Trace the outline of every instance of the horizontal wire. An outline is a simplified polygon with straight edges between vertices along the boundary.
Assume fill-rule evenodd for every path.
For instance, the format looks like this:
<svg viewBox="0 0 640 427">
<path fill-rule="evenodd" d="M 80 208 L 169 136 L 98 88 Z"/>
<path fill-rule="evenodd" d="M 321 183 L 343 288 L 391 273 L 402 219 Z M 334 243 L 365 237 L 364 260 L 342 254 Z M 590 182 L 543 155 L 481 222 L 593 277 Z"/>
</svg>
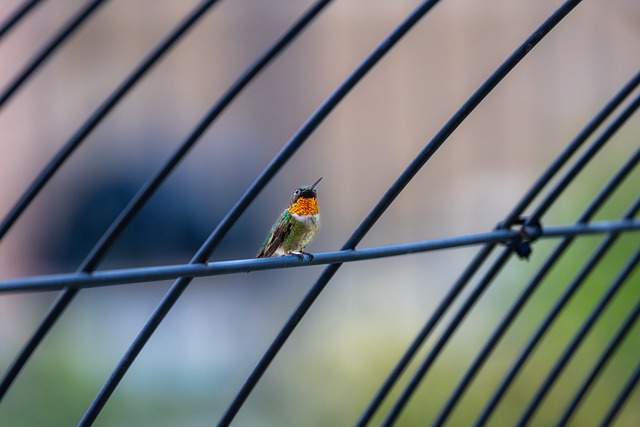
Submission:
<svg viewBox="0 0 640 427">
<path fill-rule="evenodd" d="M 355 425 L 362 427 L 369 422 L 403 372 L 449 307 L 467 283 L 488 257 L 493 249 L 493 245 L 486 245 L 474 258 L 439 305 L 389 374 Z M 590 136 L 640 83 L 640 71 L 598 112 L 598 113 L 551 164 L 531 187 L 506 218 L 499 226 L 500 228 L 507 227 L 515 222 L 533 200 L 551 180 L 553 177 Z M 475 374 L 476 369 L 471 368 L 458 390 L 452 396 L 446 406 L 450 411 L 468 383 Z M 482 357 L 475 361 L 479 366 L 484 361 Z M 441 414 L 446 417 L 447 408 Z M 489 346 L 488 353 L 493 346 Z"/>
<path fill-rule="evenodd" d="M 640 94 L 623 111 L 604 131 L 583 154 L 576 162 L 573 168 L 566 173 L 557 185 L 567 186 L 579 173 L 573 169 L 583 168 L 588 160 L 593 157 L 606 141 L 610 139 L 613 135 L 640 105 Z M 586 222 L 591 218 L 627 175 L 637 163 L 640 150 L 637 150 L 634 156 L 628 160 L 620 170 L 598 194 L 579 218 L 578 223 Z M 523 354 L 520 361 L 513 365 L 511 371 L 504 378 L 481 413 L 475 425 L 484 425 L 510 385 L 527 356 Z M 570 242 L 566 241 L 559 245 L 551 258 L 541 267 L 536 275 L 530 282 L 527 288 L 533 290 L 537 284 L 556 261 L 557 257 L 564 251 Z M 530 296 L 530 292 L 526 291 L 522 295 L 522 300 L 513 305 L 514 316 Z M 541 202 L 541 206 L 532 215 L 539 215 L 551 205 L 546 200 Z M 551 192 L 550 197 L 557 199 L 559 192 L 555 187 Z M 511 313 L 503 321 L 508 323 L 512 320 Z"/>
<path fill-rule="evenodd" d="M 561 255 L 572 241 L 572 236 L 567 235 L 564 239 L 541 266 L 525 289 L 515 301 L 477 355 L 456 387 L 436 419 L 435 425 L 442 425 L 446 420 L 475 376 L 480 370 L 496 346 L 546 274 L 559 259 Z M 640 158 L 640 148 L 616 173 L 605 185 L 579 218 L 577 224 L 586 224 L 598 210 L 636 167 Z M 578 160 L 571 168 L 583 167 L 584 162 Z M 557 191 L 551 190 L 552 197 L 557 197 Z M 567 183 L 562 180 L 558 184 L 566 187 Z M 546 205 L 543 200 L 542 205 Z"/>
<path fill-rule="evenodd" d="M 509 387 L 537 346 L 558 316 L 574 295 L 582 283 L 613 245 L 619 234 L 613 233 L 606 238 L 585 262 L 581 269 L 556 301 L 544 319 L 537 327 L 534 333 L 503 377 L 498 387 L 474 424 L 476 426 L 484 425 L 491 415 Z M 532 284 L 540 281 L 545 272 L 549 270 L 548 266 L 556 261 L 563 249 L 568 245 L 567 240 L 563 240 L 556 250 L 548 259 L 544 266 L 532 281 Z M 632 205 L 625 214 L 624 218 L 630 218 L 636 215 L 640 209 L 640 197 Z M 523 415 L 521 422 L 533 413 L 528 410 Z"/>
<path fill-rule="evenodd" d="M 218 0 L 206 0 L 193 9 L 139 64 L 109 96 L 65 144 L 45 167 L 5 218 L 0 225 L 0 238 L 1 240 L 50 179 L 93 130 L 140 80 L 176 43 Z M 68 289 L 63 291 L 52 305 L 41 323 L 14 360 L 0 381 L 0 402 L 15 379 L 39 344 L 76 296 L 78 289 Z M 136 199 L 130 203 L 103 236 L 80 266 L 80 270 L 89 271 L 95 268 L 107 248 L 132 217 L 136 209 L 140 209 L 145 196 L 150 197 L 152 184 L 140 192 Z M 144 190 L 150 190 L 147 195 Z"/>
<path fill-rule="evenodd" d="M 428 159 L 444 142 L 466 118 L 489 94 L 532 50 L 551 30 L 579 4 L 580 0 L 569 1 L 565 2 L 553 13 L 528 37 L 513 52 L 489 77 L 471 96 L 430 142 L 421 155 Z M 461 275 L 443 301 L 428 321 L 405 353 L 365 411 L 357 425 L 364 425 L 369 422 L 371 418 L 396 381 L 426 337 L 431 333 L 433 326 L 440 321 L 441 317 L 493 250 L 493 245 L 486 245 L 482 249 Z M 416 382 L 409 385 L 393 407 L 383 422 L 386 425 L 394 423 L 410 397 L 413 393 L 412 389 L 420 380 L 414 376 Z M 384 206 L 383 202 L 390 203 L 383 200 L 375 207 Z M 502 227 L 509 227 L 511 223 L 504 223 Z M 392 192 L 388 191 L 385 197 Z"/>
<path fill-rule="evenodd" d="M 553 14 L 510 55 L 453 115 L 415 158 L 386 192 L 348 239 L 341 249 L 353 249 L 373 226 L 409 182 L 457 128 L 520 61 L 581 1 L 571 0 L 566 2 Z M 252 371 L 229 408 L 218 425 L 228 425 L 239 408 L 289 337 L 316 299 L 340 267 L 340 264 L 332 264 L 324 270 L 320 277 L 303 298 L 286 322 Z M 437 1 L 424 2 L 416 11 L 425 14 Z M 414 18 L 415 12 L 403 25 L 421 17 Z"/>
<path fill-rule="evenodd" d="M 489 243 L 504 243 L 520 237 L 522 232 L 514 230 L 495 230 L 489 232 L 472 234 L 393 245 L 389 245 L 353 250 L 343 250 L 313 254 L 313 259 L 307 258 L 303 260 L 295 255 L 269 258 L 248 259 L 211 262 L 204 264 L 187 264 L 121 269 L 114 269 L 101 271 L 46 275 L 0 280 L 0 293 L 22 291 L 51 291 L 67 288 L 89 288 L 167 280 L 183 277 L 205 277 L 257 271 L 360 261 L 472 246 Z M 544 227 L 544 232 L 540 239 L 553 239 L 570 236 L 578 236 L 640 231 L 640 220 L 631 219 L 616 221 L 599 221 L 588 224 L 582 224 Z"/>
<path fill-rule="evenodd" d="M 320 124 L 342 99 L 380 58 L 376 58 L 370 63 L 368 68 L 358 69 L 326 100 L 274 157 L 220 222 L 192 257 L 190 264 L 197 264 L 206 262 L 222 239 L 266 185 L 303 144 L 307 138 Z M 176 280 L 135 338 L 85 413 L 78 425 L 83 426 L 91 425 L 143 347 L 175 303 L 186 289 L 192 277 L 181 277 Z M 319 13 L 331 0 L 320 0 L 310 6 L 282 38 L 275 42 L 267 52 L 265 58 L 297 37 L 297 33 L 314 20 Z"/>
</svg>

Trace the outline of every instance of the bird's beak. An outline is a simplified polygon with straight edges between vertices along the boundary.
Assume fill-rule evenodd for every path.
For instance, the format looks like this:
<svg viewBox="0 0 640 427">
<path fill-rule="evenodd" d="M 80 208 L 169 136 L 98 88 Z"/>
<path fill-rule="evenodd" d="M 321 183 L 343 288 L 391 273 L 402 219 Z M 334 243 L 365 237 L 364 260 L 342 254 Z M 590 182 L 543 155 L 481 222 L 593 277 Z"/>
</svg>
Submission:
<svg viewBox="0 0 640 427">
<path fill-rule="evenodd" d="M 322 177 L 320 177 L 316 182 L 309 187 L 309 189 L 314 190 L 315 190 L 315 188 L 319 182 L 324 178 Z"/>
</svg>

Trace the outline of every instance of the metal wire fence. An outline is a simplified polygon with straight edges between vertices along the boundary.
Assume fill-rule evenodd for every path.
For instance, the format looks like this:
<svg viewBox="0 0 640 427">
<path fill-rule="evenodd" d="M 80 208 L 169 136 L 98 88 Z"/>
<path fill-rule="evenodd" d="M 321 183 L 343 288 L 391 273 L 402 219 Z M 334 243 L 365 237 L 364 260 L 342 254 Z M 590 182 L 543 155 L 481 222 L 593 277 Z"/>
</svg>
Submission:
<svg viewBox="0 0 640 427">
<path fill-rule="evenodd" d="M 38 275 L 0 280 L 0 293 L 61 291 L 44 318 L 5 372 L 0 383 L 0 407 L 21 372 L 29 369 L 29 359 L 83 289 L 174 279 L 174 283 L 157 306 L 87 408 L 78 425 L 93 425 L 127 372 L 194 278 L 264 270 L 327 265 L 283 325 L 222 414 L 211 413 L 211 423 L 218 416 L 218 426 L 231 424 L 305 315 L 344 263 L 466 247 L 477 247 L 477 253 L 426 320 L 363 410 L 355 425 L 393 425 L 402 421 L 401 415 L 434 367 L 436 361 L 485 292 L 513 257 L 526 260 L 542 241 L 554 245 L 502 317 L 492 324 L 493 328 L 453 388 L 425 421 L 439 426 L 448 422 L 455 411 L 465 406 L 465 395 L 536 291 L 572 244 L 581 244 L 583 236 L 598 235 L 604 237 L 559 294 L 550 310 L 544 312 L 501 378 L 484 390 L 488 398 L 472 424 L 489 425 L 495 412 L 558 317 L 622 236 L 632 236 L 631 252 L 622 254 L 624 263 L 609 284 L 602 286 L 598 301 L 573 334 L 565 336 L 566 345 L 548 372 L 539 372 L 543 380 L 533 394 L 521 397 L 527 402 L 513 424 L 529 425 L 576 353 L 624 286 L 636 288 L 634 306 L 611 334 L 611 340 L 601 349 L 566 405 L 558 412 L 557 425 L 568 424 L 623 342 L 637 338 L 640 307 L 637 266 L 640 259 L 638 243 L 640 196 L 632 195 L 627 209 L 619 218 L 593 219 L 622 185 L 639 187 L 637 182 L 629 182 L 640 159 L 640 147 L 614 171 L 608 183 L 593 195 L 589 206 L 569 225 L 546 224 L 545 216 L 585 168 L 616 135 L 617 131 L 630 121 L 640 105 L 640 72 L 633 76 L 584 127 L 530 187 L 517 204 L 499 222 L 494 230 L 415 242 L 355 249 L 407 186 L 470 114 L 533 49 L 582 2 L 566 1 L 531 33 L 489 76 L 457 110 L 398 176 L 338 251 L 315 253 L 313 259 L 299 260 L 296 256 L 207 262 L 221 242 L 259 194 L 359 82 L 438 4 L 438 0 L 423 1 L 390 32 L 327 98 L 282 147 L 219 222 L 188 263 L 95 271 L 118 239 L 208 129 L 246 87 L 314 22 L 331 1 L 317 1 L 241 74 L 209 109 L 178 147 L 149 178 L 101 236 L 74 273 Z M 78 128 L 22 195 L 0 224 L 0 239 L 4 238 L 40 193 L 84 141 L 119 104 L 211 9 L 218 1 L 202 1 L 133 70 Z M 62 45 L 107 2 L 99 0 L 87 3 L 0 93 L 0 109 L 5 107 Z M 636 355 L 629 363 L 628 375 L 598 421 L 598 425 L 611 425 L 634 394 L 640 377 L 640 359 Z M 40 1 L 27 1 L 0 25 L 0 41 L 36 10 Z"/>
</svg>

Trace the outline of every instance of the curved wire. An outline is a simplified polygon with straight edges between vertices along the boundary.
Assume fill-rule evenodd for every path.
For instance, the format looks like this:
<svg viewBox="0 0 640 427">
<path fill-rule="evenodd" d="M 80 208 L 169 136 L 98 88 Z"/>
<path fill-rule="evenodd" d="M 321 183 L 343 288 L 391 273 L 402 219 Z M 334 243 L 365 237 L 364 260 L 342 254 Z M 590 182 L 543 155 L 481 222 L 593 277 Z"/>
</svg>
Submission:
<svg viewBox="0 0 640 427">
<path fill-rule="evenodd" d="M 400 245 L 373 248 L 357 251 L 353 250 L 407 184 L 418 172 L 436 151 L 484 98 L 500 81 L 547 33 L 536 32 L 529 38 L 533 41 L 520 47 L 522 56 L 518 58 L 518 50 L 485 82 L 445 125 L 403 172 L 369 213 L 347 241 L 341 251 L 323 255 L 334 255 L 333 264 L 327 268 L 287 321 L 276 338 L 267 350 L 220 421 L 220 425 L 228 425 L 234 417 L 288 337 L 343 262 L 347 262 L 367 255 L 368 250 L 372 249 L 371 254 L 376 251 L 376 257 L 391 256 L 392 252 L 404 253 L 421 248 L 429 247 L 434 241 Z M 293 155 L 306 139 L 358 82 L 404 34 L 400 32 L 396 40 L 388 36 L 376 49 L 322 105 L 305 123 L 264 170 L 228 213 L 193 257 L 190 264 L 176 267 L 184 268 L 187 274 L 193 270 L 207 273 L 213 264 L 223 268 L 222 263 L 212 263 L 207 266 L 203 264 L 209 257 L 223 237 L 256 196 L 279 170 Z M 177 165 L 190 148 L 200 137 L 216 117 L 255 74 L 250 77 L 251 71 L 236 81 L 238 92 L 233 93 L 235 86 L 218 102 L 167 162 L 162 167 L 140 190 L 96 244 L 82 263 L 77 274 L 70 275 L 69 279 L 85 277 L 96 268 L 113 242 L 165 179 Z M 571 144 L 554 162 L 501 224 L 493 232 L 487 233 L 476 243 L 487 243 L 468 267 L 423 329 L 424 337 L 414 342 L 401 361 L 408 355 L 407 364 L 418 350 L 432 329 L 459 293 L 488 257 L 497 243 L 504 243 L 515 236 L 518 232 L 511 231 L 511 226 L 518 220 L 520 215 L 542 188 L 548 184 L 551 178 L 588 137 L 602 122 L 595 124 L 597 115 L 577 139 L 584 133 L 584 140 L 579 144 Z M 135 358 L 190 282 L 193 276 L 189 276 L 178 279 L 140 332 L 88 409 L 79 425 L 91 425 L 104 406 Z M 110 97 L 65 146 L 39 176 L 0 226 L 0 240 L 3 237 L 37 194 L 66 159 L 119 100 L 123 96 L 129 91 L 130 87 L 125 89 L 109 107 Z M 553 368 L 521 418 L 520 425 L 526 424 L 533 415 L 567 362 L 613 295 L 624 279 L 619 283 L 615 282 L 584 324 Z M 36 333 L 0 383 L 0 401 L 22 367 L 36 347 L 76 295 L 80 287 L 70 287 L 65 290 L 54 304 Z M 427 366 L 422 373 L 418 372 L 412 379 L 416 387 L 428 370 L 431 363 L 437 356 L 457 327 L 482 293 L 512 254 L 512 249 L 507 247 L 482 278 L 480 283 L 467 299 L 451 324 L 452 328 L 444 333 L 421 367 Z M 563 416 L 569 418 L 588 388 L 636 320 L 640 312 L 640 303 L 621 328 L 617 332 L 608 349 L 604 353 L 587 381 Z M 530 225 L 538 220 L 554 202 L 568 183 L 572 181 L 589 159 L 582 156 L 573 167 L 543 201 L 526 224 Z M 545 321 L 551 323 L 583 279 L 598 262 L 598 258 L 607 252 L 608 246 L 603 244 L 572 282 Z M 640 364 L 618 396 L 602 422 L 604 426 L 611 423 L 628 398 L 640 379 Z M 616 222 L 608 225 L 610 234 L 607 240 L 611 244 L 622 229 L 630 223 L 640 208 L 640 198 L 625 216 L 626 220 Z M 388 392 L 395 382 L 396 378 L 389 383 L 389 389 L 376 396 L 360 421 L 362 426 L 368 422 Z M 385 425 L 392 424 L 414 391 L 407 388 L 385 421 Z M 571 237 L 587 230 L 592 224 L 579 223 L 556 231 L 570 241 Z M 438 419 L 436 425 L 442 424 L 468 385 L 468 382 L 455 392 L 447 403 L 452 403 L 451 408 L 445 408 L 439 417 L 445 415 L 442 420 Z M 426 10 L 409 25 L 412 15 L 405 19 L 399 28 L 407 24 L 403 31 L 407 31 L 439 1 L 425 1 L 416 11 L 425 6 Z M 497 330 L 491 339 L 496 341 L 492 344 L 488 344 L 482 349 L 490 353 L 502 334 L 509 326 L 512 319 L 503 321 Z M 556 13 L 567 7 L 566 13 L 554 22 L 550 17 L 545 23 L 552 21 L 549 31 L 581 1 L 567 1 Z M 281 259 L 250 260 L 249 265 L 270 264 L 280 263 L 284 266 L 290 266 L 291 260 Z M 476 358 L 471 368 L 467 371 L 467 375 L 471 373 L 470 381 L 483 364 L 484 358 Z M 479 237 L 470 235 L 457 238 L 445 239 L 444 247 L 451 247 L 468 237 Z M 617 279 L 630 272 L 638 262 L 638 253 L 635 258 L 630 261 Z M 605 142 L 611 137 L 617 128 L 608 133 L 612 128 L 612 124 L 598 140 Z M 302 263 L 303 265 L 325 263 L 329 262 L 319 255 L 315 261 Z M 262 58 L 265 62 L 257 61 L 255 72 L 270 61 L 266 55 Z M 632 163 L 634 167 L 638 162 L 638 151 L 635 156 L 626 163 L 625 168 Z M 615 123 L 621 124 L 631 116 L 632 110 L 627 116 L 621 115 Z M 602 146 L 595 143 L 589 156 L 594 156 Z M 319 7 L 318 12 L 331 0 L 319 1 L 314 7 Z M 630 84 L 620 92 L 628 90 L 627 96 L 639 82 L 637 80 L 631 89 Z M 592 206 L 604 195 L 604 190 L 592 202 Z M 633 110 L 637 109 L 639 97 L 632 104 Z M 548 324 L 538 329 L 542 336 Z M 27 4 L 22 8 L 28 11 L 34 5 Z M 611 106 L 611 112 L 603 116 L 602 121 L 616 108 Z M 519 367 L 510 372 L 516 377 Z M 535 347 L 535 337 L 528 344 Z M 522 305 L 527 301 L 528 296 L 521 299 Z M 146 72 L 146 70 L 130 83 L 133 83 Z M 16 363 L 23 355 L 27 355 L 20 363 Z M 541 269 L 538 273 L 541 279 L 544 275 Z M 519 308 L 514 311 L 513 318 L 518 314 Z M 510 68 L 504 66 L 512 60 Z M 301 24 L 300 31 L 312 18 L 308 22 Z M 494 404 L 497 405 L 501 397 L 500 395 Z M 104 106 L 103 114 L 100 118 L 100 111 Z M 499 76 L 499 71 L 504 71 L 504 75 Z M 0 99 L 0 108 L 5 100 Z M 621 176 L 622 167 L 616 176 Z M 399 377 L 404 366 L 397 373 Z M 149 270 L 141 274 L 151 274 Z M 639 72 L 634 79 L 640 78 Z M 3 285 L 0 281 L 0 293 Z M 475 364 L 479 359 L 479 364 L 474 368 Z M 625 178 L 620 178 L 617 185 Z M 504 236 L 503 241 L 497 236 Z M 35 5 L 38 0 L 30 2 Z M 588 132 L 589 126 L 594 128 Z M 83 128 L 87 132 L 82 135 Z M 406 396 L 406 400 L 400 401 Z M 507 382 L 505 389 L 509 386 Z"/>
<path fill-rule="evenodd" d="M 640 362 L 634 372 L 630 377 L 623 388 L 614 401 L 612 405 L 600 424 L 601 427 L 609 426 L 614 420 L 639 382 L 640 382 Z M 640 315 L 640 304 L 638 304 L 632 314 L 629 319 L 632 326 Z"/>
<path fill-rule="evenodd" d="M 484 276 L 454 317 L 416 372 L 405 389 L 392 408 L 383 425 L 391 425 L 397 418 L 401 410 L 411 397 L 439 354 L 462 321 L 497 273 L 511 255 L 511 248 L 506 248 Z M 551 205 L 559 195 L 587 163 L 613 134 L 629 117 L 640 105 L 638 97 L 604 133 L 597 143 L 592 145 L 586 154 L 579 159 L 574 166 L 547 197 L 530 217 L 529 221 L 536 221 Z M 442 425 L 449 414 L 450 410 L 448 404 L 433 425 Z"/>
<path fill-rule="evenodd" d="M 589 315 L 562 354 L 546 378 L 530 404 L 527 411 L 533 413 L 542 401 L 547 393 L 577 350 L 609 304 L 640 262 L 640 249 L 631 258 L 609 287 L 606 292 Z M 568 418 L 560 422 L 559 424 L 566 423 Z"/>
<path fill-rule="evenodd" d="M 221 221 L 205 242 L 192 258 L 191 263 L 202 263 L 206 261 L 222 238 L 261 190 L 287 161 L 291 158 L 306 139 L 311 134 L 346 95 L 373 67 L 389 50 L 411 26 L 405 23 L 401 25 L 403 32 L 394 32 L 393 36 L 388 38 L 366 58 L 310 117 L 267 166 L 249 188 Z M 93 422 L 115 388 L 150 337 L 191 281 L 190 277 L 177 280 L 148 320 L 92 403 L 79 425 L 89 425 Z"/>
<path fill-rule="evenodd" d="M 640 71 L 638 71 L 613 97 L 578 134 L 574 139 L 552 163 L 525 195 L 516 205 L 505 221 L 508 224 L 513 224 L 516 219 L 521 215 L 534 199 L 551 180 L 551 179 L 562 167 L 578 150 L 586 141 L 622 103 L 640 84 Z"/>
<path fill-rule="evenodd" d="M 498 391 L 493 396 L 489 404 L 482 413 L 476 425 L 483 425 L 489 417 L 508 387 L 528 358 L 537 344 L 561 311 L 566 305 L 584 280 L 601 259 L 607 252 L 619 235 L 613 234 L 606 239 L 598 248 L 585 264 L 583 268 L 567 288 L 527 344 L 524 349 L 503 380 Z M 536 408 L 538 403 L 534 402 L 534 404 L 529 406 L 519 421 L 518 425 L 525 425 L 533 414 Z M 632 217 L 636 215 L 640 209 L 640 198 L 632 206 L 624 217 Z"/>
<path fill-rule="evenodd" d="M 121 99 L 151 68 L 204 14 L 218 0 L 209 0 L 202 3 L 196 8 L 152 52 L 124 81 L 81 127 L 48 164 L 27 190 L 5 219 L 0 226 L 0 240 L 2 238 L 49 180 L 73 152 Z M 43 320 L 27 343 L 20 352 L 4 375 L 0 384 L 0 402 L 17 376 L 39 344 L 77 294 L 78 289 L 68 289 L 61 293 L 51 307 Z M 124 228 L 125 222 L 130 220 L 127 213 L 115 220 L 118 225 L 109 229 L 80 268 L 83 271 L 89 271 L 95 267 L 107 246 L 116 236 L 115 232 L 111 234 L 115 229 Z M 126 208 L 131 208 L 133 204 L 139 207 L 135 201 Z"/>
<path fill-rule="evenodd" d="M 33 11 L 34 7 L 42 3 L 42 0 L 32 0 L 24 3 L 13 12 L 0 26 L 0 40 L 10 31 L 23 19 L 27 16 L 27 14 Z"/>
<path fill-rule="evenodd" d="M 520 369 L 526 360 L 528 354 L 524 351 L 518 360 L 512 367 L 499 386 L 477 420 L 476 425 L 484 425 Z M 594 144 L 585 152 L 585 156 L 591 152 L 595 155 L 599 141 L 604 141 L 607 136 L 612 136 L 615 131 L 624 123 L 624 116 L 629 117 L 637 109 L 640 104 L 640 96 L 638 96 L 633 103 L 628 106 L 618 118 L 614 121 Z M 602 191 L 586 211 L 581 218 L 590 218 L 600 206 L 597 200 L 603 200 L 609 195 Z M 532 281 L 529 286 L 536 286 L 535 283 L 543 277 L 545 268 L 543 266 Z M 555 249 L 561 253 L 565 249 L 564 244 Z M 529 296 L 522 294 L 523 304 Z M 537 341 L 532 340 L 530 343 L 532 349 Z M 520 309 L 515 307 L 520 303 L 518 301 L 514 307 L 515 311 Z M 573 173 L 570 170 L 565 177 Z M 548 261 L 551 262 L 551 256 Z M 543 201 L 542 205 L 546 205 Z M 570 244 L 567 241 L 566 245 Z M 545 331 L 539 330 L 543 333 Z M 578 161 L 581 162 L 582 158 Z"/>
<path fill-rule="evenodd" d="M 417 172 L 410 170 L 416 166 L 422 166 L 421 162 L 426 162 L 435 151 L 457 127 L 490 92 L 553 28 L 581 2 L 577 1 L 567 1 L 536 29 L 478 89 L 427 146 L 420 155 L 396 182 L 393 186 L 403 186 Z M 487 245 L 479 253 L 465 271 L 460 279 L 447 295 L 443 301 L 420 334 L 425 337 L 437 322 L 448 306 L 456 297 L 493 249 L 493 245 Z M 393 378 L 383 384 L 383 389 L 373 400 L 357 424 L 363 425 L 368 422 L 390 388 L 386 388 L 390 382 L 394 382 L 398 378 L 394 376 L 404 368 L 398 365 L 392 373 Z M 385 421 L 386 424 L 392 424 L 400 413 L 412 392 L 407 390 L 406 394 L 392 409 Z M 390 200 L 386 198 L 400 189 L 392 187 L 369 215 L 381 215 Z M 368 229 L 373 224 L 368 217 L 354 233 L 359 239 L 363 236 L 360 232 Z M 417 348 L 415 340 L 401 362 L 408 362 Z M 326 281 L 334 274 L 337 266 L 329 266 L 334 269 L 326 277 Z M 497 272 L 497 268 L 492 271 Z"/>
<path fill-rule="evenodd" d="M 537 344 L 551 324 L 556 319 L 560 312 L 566 305 L 584 281 L 606 254 L 620 235 L 616 233 L 608 236 L 591 257 L 586 261 L 584 266 L 565 291 L 561 297 L 556 303 L 547 317 L 539 327 L 522 354 L 526 359 L 532 353 L 533 347 Z M 546 393 L 551 384 L 548 382 L 543 385 L 530 404 L 525 410 L 518 423 L 519 427 L 528 424 Z M 637 214 L 640 210 L 640 197 L 624 217 L 631 218 Z"/>
<path fill-rule="evenodd" d="M 4 105 L 11 97 L 56 50 L 72 35 L 92 16 L 106 0 L 94 0 L 89 3 L 74 16 L 29 63 L 16 77 L 0 95 L 0 110 Z"/>
<path fill-rule="evenodd" d="M 65 144 L 54 157 L 43 169 L 0 224 L 0 239 L 2 239 L 24 211 L 51 178 L 74 151 L 117 104 L 139 81 L 197 21 L 209 8 L 219 0 L 206 0 L 196 8 L 139 64 L 84 123 L 78 130 Z"/>
<path fill-rule="evenodd" d="M 217 424 L 221 426 L 229 425 L 278 352 L 304 315 L 341 264 L 333 264 L 328 267 L 306 295 L 285 323 L 274 340 L 260 359 Z M 376 206 L 354 232 L 349 240 L 342 246 L 341 250 L 353 249 L 379 217 L 424 163 L 435 151 L 436 143 L 428 145 L 380 200 Z M 431 0 L 422 3 L 374 50 L 373 54 L 382 56 L 437 4 L 439 0 Z M 465 104 L 457 119 L 461 119 L 476 106 L 470 101 Z M 448 123 L 449 127 L 438 135 L 443 138 L 437 145 L 444 143 L 446 131 L 452 132 L 457 125 L 453 119 Z M 472 101 L 479 102 L 479 98 Z M 361 65 L 366 65 L 367 61 Z"/>
<path fill-rule="evenodd" d="M 78 270 L 82 273 L 92 272 L 97 266 L 110 246 L 149 199 L 165 179 L 213 121 L 253 78 L 281 51 L 330 0 L 325 0 L 317 3 L 315 7 L 269 50 L 261 57 L 244 73 L 237 80 L 213 107 L 209 111 L 195 129 L 160 169 L 141 189 L 109 227 L 85 259 Z M 49 329 L 76 295 L 78 289 L 66 289 L 60 297 L 54 304 L 47 317 L 40 327 L 41 330 Z M 33 342 L 14 363 L 15 367 L 0 386 L 0 390 L 4 393 L 17 373 L 22 367 L 29 356 L 26 352 L 32 353 L 47 331 L 38 331 L 31 341 Z"/>
<path fill-rule="evenodd" d="M 569 1 L 555 13 L 531 36 L 492 74 L 454 115 L 402 173 L 354 232 L 341 249 L 353 249 L 369 230 L 412 178 L 459 125 L 524 56 L 571 10 L 577 5 L 580 1 Z M 294 311 L 243 385 L 240 391 L 223 417 L 220 424 L 227 425 L 231 420 L 288 337 L 332 277 L 342 264 L 333 264 L 326 268 L 320 277 Z"/>
<path fill-rule="evenodd" d="M 566 425 L 591 386 L 607 364 L 611 359 L 614 353 L 626 334 L 635 323 L 637 317 L 640 313 L 640 304 L 637 304 L 633 314 L 628 317 L 621 327 L 602 353 L 600 357 L 587 377 L 564 412 L 557 425 Z M 623 276 L 630 275 L 640 262 L 640 251 L 638 251 L 633 259 L 630 260 L 618 276 Z"/>
<path fill-rule="evenodd" d="M 364 426 L 369 422 L 405 369 L 422 346 L 431 332 L 458 295 L 485 261 L 493 249 L 494 245 L 487 245 L 476 256 L 448 293 L 395 366 L 365 410 L 357 423 L 358 426 Z M 551 164 L 529 190 L 507 217 L 501 225 L 502 229 L 514 223 L 534 199 L 568 161 L 571 157 L 624 100 L 640 83 L 640 71 L 618 92 Z M 454 396 L 461 393 L 466 385 L 472 378 L 477 368 L 470 368 L 467 375 L 468 378 L 461 383 L 460 390 Z M 479 366 L 485 358 L 480 358 L 480 361 L 476 360 L 472 366 Z M 446 405 L 453 407 L 459 395 Z"/>
<path fill-rule="evenodd" d="M 240 77 L 196 128 L 189 138 L 169 160 L 163 169 L 142 189 L 140 194 L 144 194 L 145 201 L 151 196 L 164 177 L 168 174 L 212 122 L 247 84 L 291 42 L 295 39 L 300 32 L 309 25 L 332 0 L 321 0 L 312 5 L 294 25 L 277 41 Z M 188 283 L 180 279 L 170 290 L 131 346 L 100 391 L 80 421 L 79 425 L 91 425 L 114 390 L 128 368 L 173 304 L 181 294 Z M 205 262 L 209 255 L 203 252 L 213 250 L 226 231 L 219 225 L 194 257 L 190 264 L 197 264 Z M 108 231 L 101 241 L 114 240 L 113 236 Z M 106 250 L 99 246 L 94 249 L 91 253 L 101 253 Z M 115 223 L 109 229 L 124 228 L 123 224 Z M 130 216 L 129 208 L 124 210 L 120 217 Z M 231 221 L 231 225 L 235 219 L 227 214 L 227 221 Z M 138 198 L 129 205 L 134 203 L 139 204 Z M 295 150 L 287 155 L 293 155 Z"/>
<path fill-rule="evenodd" d="M 445 421 L 472 381 L 519 313 L 544 277 L 555 263 L 559 260 L 560 256 L 573 240 L 573 237 L 567 236 L 552 253 L 538 270 L 534 277 L 509 310 L 473 361 L 436 419 L 435 425 L 442 425 Z M 578 224 L 588 222 L 600 207 L 631 172 L 640 160 L 640 149 L 635 155 L 630 159 L 625 164 L 607 184 L 577 221 Z M 565 188 L 570 181 L 569 176 L 575 176 L 575 173 L 571 172 L 561 179 L 557 187 Z M 584 154 L 583 159 L 591 153 L 596 154 L 593 145 Z M 585 163 L 578 160 L 572 169 L 576 169 Z M 559 193 L 554 189 L 551 193 L 557 197 Z M 549 205 L 542 201 L 542 205 Z M 602 139 L 602 144 L 606 140 Z M 598 140 L 594 145 L 598 145 Z"/>
</svg>

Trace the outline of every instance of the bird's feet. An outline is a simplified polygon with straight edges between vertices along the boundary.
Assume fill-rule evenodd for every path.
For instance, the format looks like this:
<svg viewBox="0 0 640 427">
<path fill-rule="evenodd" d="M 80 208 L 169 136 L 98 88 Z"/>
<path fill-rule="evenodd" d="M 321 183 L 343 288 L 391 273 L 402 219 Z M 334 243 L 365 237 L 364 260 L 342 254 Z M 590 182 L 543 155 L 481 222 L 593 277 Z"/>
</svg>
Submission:
<svg viewBox="0 0 640 427">
<path fill-rule="evenodd" d="M 296 251 L 289 254 L 294 255 L 296 255 L 302 262 L 304 259 L 305 255 L 309 257 L 309 261 L 311 261 L 314 259 L 314 255 L 313 254 L 302 251 Z"/>
</svg>

